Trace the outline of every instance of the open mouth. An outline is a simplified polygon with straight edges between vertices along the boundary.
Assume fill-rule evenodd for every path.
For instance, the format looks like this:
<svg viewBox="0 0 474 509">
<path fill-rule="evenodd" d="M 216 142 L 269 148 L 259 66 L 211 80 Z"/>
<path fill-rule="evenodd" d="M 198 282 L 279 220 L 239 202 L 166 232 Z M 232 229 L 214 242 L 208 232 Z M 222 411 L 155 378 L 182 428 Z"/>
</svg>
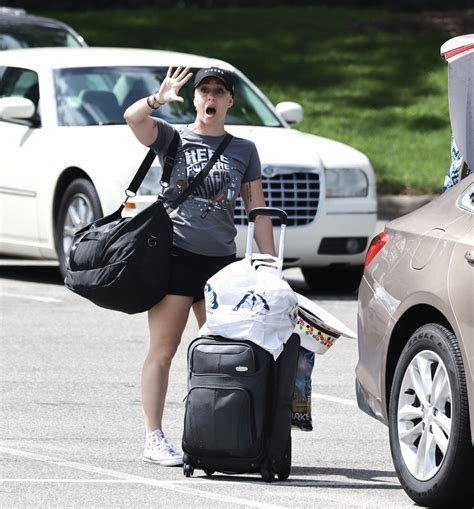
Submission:
<svg viewBox="0 0 474 509">
<path fill-rule="evenodd" d="M 213 107 L 209 107 L 211 106 L 207 107 L 205 111 L 206 113 L 206 115 L 213 116 L 216 114 L 216 109 Z"/>
</svg>

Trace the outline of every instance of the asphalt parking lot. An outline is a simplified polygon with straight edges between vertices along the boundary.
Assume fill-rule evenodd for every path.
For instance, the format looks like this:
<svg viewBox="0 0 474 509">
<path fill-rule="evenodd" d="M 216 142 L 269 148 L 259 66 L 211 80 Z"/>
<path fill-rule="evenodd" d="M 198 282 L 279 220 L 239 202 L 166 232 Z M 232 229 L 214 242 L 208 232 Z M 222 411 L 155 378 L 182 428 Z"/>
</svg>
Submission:
<svg viewBox="0 0 474 509">
<path fill-rule="evenodd" d="M 293 507 L 413 507 L 399 485 L 390 458 L 387 428 L 364 415 L 356 406 L 354 391 L 354 370 L 357 359 L 356 341 L 341 338 L 325 356 L 317 357 L 313 378 L 313 432 L 293 432 L 293 469 L 289 481 L 264 484 L 257 475 L 235 476 L 215 475 L 208 479 L 198 470 L 191 479 L 184 478 L 181 468 L 165 468 L 143 463 L 141 457 L 144 436 L 140 400 L 140 371 L 147 345 L 146 315 L 127 316 L 101 309 L 67 291 L 62 285 L 55 268 L 47 265 L 7 265 L 4 260 L 0 265 L 1 316 L 0 507 Z M 165 431 L 176 444 L 180 444 L 186 391 L 186 344 L 198 334 L 196 323 L 191 319 L 173 366 L 164 424 Z M 356 329 L 357 295 L 315 295 L 310 293 L 296 268 L 284 273 L 294 289 L 317 301 L 351 328 Z"/>
</svg>

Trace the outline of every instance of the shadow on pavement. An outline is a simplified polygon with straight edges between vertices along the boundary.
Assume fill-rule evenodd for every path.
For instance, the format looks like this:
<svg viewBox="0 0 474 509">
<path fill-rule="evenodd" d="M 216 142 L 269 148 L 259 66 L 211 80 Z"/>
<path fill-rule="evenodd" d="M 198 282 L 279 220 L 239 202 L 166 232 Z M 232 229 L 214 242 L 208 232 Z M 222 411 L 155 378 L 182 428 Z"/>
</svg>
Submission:
<svg viewBox="0 0 474 509">
<path fill-rule="evenodd" d="M 12 260 L 11 265 L 8 260 L 0 258 L 0 278 L 44 284 L 50 284 L 63 285 L 58 266 L 53 264 L 44 264 L 33 261 L 24 261 Z M 357 292 L 327 292 L 317 291 L 310 289 L 298 272 L 284 272 L 284 277 L 288 282 L 293 290 L 313 300 L 341 300 L 350 301 L 357 300 Z"/>
<path fill-rule="evenodd" d="M 370 470 L 337 468 L 315 467 L 303 467 L 293 466 L 291 470 L 291 475 L 289 479 L 284 481 L 280 481 L 276 478 L 272 484 L 291 487 L 331 488 L 344 489 L 361 489 L 400 490 L 402 489 L 399 483 L 395 471 L 389 471 Z M 212 480 L 225 482 L 231 480 L 235 482 L 265 482 L 258 476 L 250 476 L 238 475 L 234 476 L 215 473 L 211 478 Z M 297 475 L 304 476 L 342 476 L 346 479 L 324 479 L 298 478 Z M 199 475 L 199 471 L 193 476 L 209 478 L 203 474 L 203 476 Z"/>
<path fill-rule="evenodd" d="M 375 478 L 386 477 L 397 478 L 395 471 L 370 470 L 356 469 L 338 468 L 316 467 L 304 467 L 292 466 L 291 471 L 292 475 L 336 475 L 343 476 L 350 479 L 365 480 L 378 480 Z"/>
<path fill-rule="evenodd" d="M 57 266 L 24 265 L 0 265 L 0 278 L 37 283 L 63 285 L 63 281 Z"/>
<path fill-rule="evenodd" d="M 284 277 L 294 291 L 306 297 L 316 301 L 321 300 L 335 300 L 356 301 L 358 297 L 357 291 L 350 292 L 320 291 L 312 289 L 308 286 L 302 277 L 295 276 L 284 272 Z"/>
</svg>

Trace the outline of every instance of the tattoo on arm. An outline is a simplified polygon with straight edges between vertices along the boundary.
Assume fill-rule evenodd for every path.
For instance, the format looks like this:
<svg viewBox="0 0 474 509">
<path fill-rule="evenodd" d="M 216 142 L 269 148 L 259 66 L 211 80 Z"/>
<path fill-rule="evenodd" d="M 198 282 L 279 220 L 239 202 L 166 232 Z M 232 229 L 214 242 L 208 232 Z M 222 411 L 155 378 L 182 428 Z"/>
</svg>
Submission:
<svg viewBox="0 0 474 509">
<path fill-rule="evenodd" d="M 249 202 L 253 201 L 252 200 L 252 197 L 251 184 L 252 183 L 248 182 L 246 188 L 246 195 Z"/>
</svg>

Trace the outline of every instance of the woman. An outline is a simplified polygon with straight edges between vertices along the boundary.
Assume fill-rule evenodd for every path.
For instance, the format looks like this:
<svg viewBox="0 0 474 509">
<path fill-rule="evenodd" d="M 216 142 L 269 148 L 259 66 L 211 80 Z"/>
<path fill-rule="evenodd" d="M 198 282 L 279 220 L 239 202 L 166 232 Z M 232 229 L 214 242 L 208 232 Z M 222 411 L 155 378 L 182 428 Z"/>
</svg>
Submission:
<svg viewBox="0 0 474 509">
<path fill-rule="evenodd" d="M 191 307 L 201 328 L 206 319 L 203 290 L 206 280 L 235 259 L 235 229 L 233 219 L 235 201 L 240 190 L 246 211 L 265 205 L 262 187 L 260 162 L 255 145 L 250 141 L 234 137 L 203 182 L 189 198 L 170 214 L 174 225 L 174 243 L 169 294 L 149 311 L 150 347 L 142 370 L 142 399 L 146 431 L 146 442 L 143 461 L 169 466 L 182 464 L 182 456 L 166 438 L 162 430 L 162 418 L 168 384 L 170 365 L 179 345 Z M 205 165 L 226 135 L 224 125 L 226 114 L 233 104 L 234 92 L 232 73 L 215 67 L 199 70 L 194 80 L 194 103 L 196 117 L 193 123 L 179 128 L 180 141 L 170 185 L 164 193 L 167 204 L 171 203 Z M 133 104 L 125 111 L 124 118 L 140 142 L 154 149 L 162 162 L 176 129 L 163 120 L 151 117 L 152 111 L 173 102 L 184 102 L 179 90 L 193 77 L 189 70 L 180 66 L 174 72 L 169 68 L 158 92 Z M 275 255 L 271 219 L 259 215 L 255 225 L 255 239 L 261 252 Z"/>
</svg>

